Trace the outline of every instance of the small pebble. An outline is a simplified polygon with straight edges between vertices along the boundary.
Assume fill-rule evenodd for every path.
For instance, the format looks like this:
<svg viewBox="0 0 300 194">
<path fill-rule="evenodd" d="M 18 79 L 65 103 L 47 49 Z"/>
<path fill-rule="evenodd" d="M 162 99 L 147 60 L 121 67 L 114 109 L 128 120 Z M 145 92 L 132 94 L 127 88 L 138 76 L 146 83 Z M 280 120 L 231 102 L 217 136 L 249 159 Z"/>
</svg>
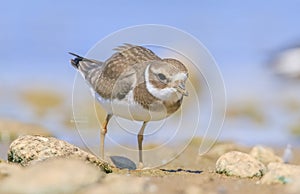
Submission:
<svg viewBox="0 0 300 194">
<path fill-rule="evenodd" d="M 125 157 L 121 156 L 110 156 L 110 158 L 114 165 L 118 168 L 123 169 L 136 170 L 136 168 L 137 168 L 135 163 L 131 160 Z"/>
</svg>

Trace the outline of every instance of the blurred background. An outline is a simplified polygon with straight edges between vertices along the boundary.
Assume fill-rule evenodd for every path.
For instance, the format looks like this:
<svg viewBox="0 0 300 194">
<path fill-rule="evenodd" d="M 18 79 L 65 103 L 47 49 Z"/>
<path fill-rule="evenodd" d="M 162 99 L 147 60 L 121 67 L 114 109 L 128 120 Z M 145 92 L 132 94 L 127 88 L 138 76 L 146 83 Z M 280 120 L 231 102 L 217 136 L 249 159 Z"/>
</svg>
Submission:
<svg viewBox="0 0 300 194">
<path fill-rule="evenodd" d="M 76 144 L 80 144 L 80 139 L 76 131 L 72 116 L 72 94 L 73 84 L 76 72 L 69 63 L 70 58 L 69 51 L 84 55 L 95 43 L 109 34 L 117 30 L 134 25 L 145 24 L 161 24 L 173 26 L 191 34 L 201 41 L 214 57 L 223 76 L 227 94 L 227 108 L 226 117 L 220 139 L 233 141 L 245 145 L 264 144 L 273 146 L 300 145 L 300 85 L 298 80 L 300 76 L 300 27 L 299 23 L 300 13 L 300 1 L 282 1 L 278 0 L 270 1 L 186 1 L 113 1 L 2 1 L 2 9 L 0 13 L 0 118 L 0 129 L 2 142 L 12 138 L 20 132 L 10 127 L 21 128 L 16 123 L 21 122 L 28 123 L 28 128 L 33 128 L 32 124 L 40 126 L 50 133 L 60 138 Z M 93 110 L 84 110 L 91 114 Z M 88 107 L 84 105 L 83 99 L 83 109 Z"/>
</svg>

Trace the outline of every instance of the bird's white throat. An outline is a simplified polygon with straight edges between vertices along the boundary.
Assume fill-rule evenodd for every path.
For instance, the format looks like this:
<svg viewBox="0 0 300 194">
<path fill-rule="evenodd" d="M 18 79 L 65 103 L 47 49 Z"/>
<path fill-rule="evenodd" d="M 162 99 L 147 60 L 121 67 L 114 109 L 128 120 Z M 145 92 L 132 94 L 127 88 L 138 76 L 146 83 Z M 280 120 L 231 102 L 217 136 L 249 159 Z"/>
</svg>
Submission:
<svg viewBox="0 0 300 194">
<path fill-rule="evenodd" d="M 145 75 L 146 87 L 149 92 L 155 97 L 161 100 L 165 101 L 174 102 L 179 100 L 182 96 L 183 95 L 179 94 L 175 88 L 169 88 L 171 87 L 163 88 L 164 89 L 157 88 L 150 82 L 149 77 L 149 71 L 150 65 L 148 65 L 145 71 Z"/>
</svg>

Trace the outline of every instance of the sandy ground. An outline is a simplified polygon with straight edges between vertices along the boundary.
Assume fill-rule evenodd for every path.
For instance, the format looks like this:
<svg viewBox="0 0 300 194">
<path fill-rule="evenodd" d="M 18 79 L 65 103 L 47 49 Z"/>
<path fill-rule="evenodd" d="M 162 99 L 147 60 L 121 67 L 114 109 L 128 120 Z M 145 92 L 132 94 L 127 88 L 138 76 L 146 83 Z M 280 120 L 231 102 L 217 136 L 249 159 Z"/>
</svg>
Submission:
<svg viewBox="0 0 300 194">
<path fill-rule="evenodd" d="M 114 169 L 114 173 L 121 174 L 130 174 L 134 176 L 145 176 L 149 177 L 151 183 L 157 186 L 156 190 L 160 193 L 201 193 L 238 194 L 242 193 L 244 194 L 263 193 L 265 194 L 286 193 L 287 185 L 282 185 L 276 184 L 270 185 L 262 184 L 258 184 L 259 178 L 247 178 L 229 177 L 225 175 L 215 173 L 215 164 L 220 155 L 229 151 L 236 150 L 249 153 L 251 148 L 241 146 L 231 143 L 219 143 L 214 146 L 210 152 L 203 156 L 197 156 L 198 146 L 198 141 L 194 141 L 190 145 L 179 157 L 168 164 L 158 169 L 138 171 L 120 170 Z M 300 149 L 293 149 L 294 155 L 292 162 L 291 163 L 300 165 Z M 283 150 L 279 149 L 275 149 L 276 154 L 280 156 L 283 154 Z M 166 170 L 168 171 L 162 171 L 161 169 Z"/>
<path fill-rule="evenodd" d="M 179 193 L 177 194 L 186 193 L 199 193 L 238 194 L 242 193 L 245 194 L 261 193 L 268 194 L 281 194 L 286 192 L 288 185 L 272 184 L 274 185 L 258 184 L 259 178 L 247 178 L 229 177 L 215 172 L 215 165 L 218 158 L 223 154 L 230 151 L 241 151 L 246 153 L 250 153 L 251 147 L 243 147 L 231 142 L 216 143 L 208 153 L 202 156 L 198 156 L 198 150 L 201 139 L 194 139 L 184 152 L 178 157 L 166 165 L 158 168 L 147 170 L 129 170 L 125 169 L 121 170 L 114 167 L 112 174 L 118 174 L 127 175 L 133 177 L 147 177 L 151 185 L 149 193 Z M 300 148 L 293 148 L 293 157 L 291 164 L 300 165 Z M 1 145 L 0 149 L 2 157 L 7 152 L 8 146 Z M 279 156 L 283 156 L 283 149 L 274 148 L 276 154 Z M 152 156 L 158 158 L 154 159 L 160 160 L 159 156 Z M 7 158 L 1 158 L 5 160 Z"/>
</svg>

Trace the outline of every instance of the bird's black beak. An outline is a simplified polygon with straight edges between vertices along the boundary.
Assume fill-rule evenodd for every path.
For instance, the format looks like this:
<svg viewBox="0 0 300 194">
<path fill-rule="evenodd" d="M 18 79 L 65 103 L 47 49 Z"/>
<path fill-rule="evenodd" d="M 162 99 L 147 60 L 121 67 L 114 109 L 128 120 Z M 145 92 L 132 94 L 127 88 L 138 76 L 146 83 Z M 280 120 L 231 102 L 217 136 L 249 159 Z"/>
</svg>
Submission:
<svg viewBox="0 0 300 194">
<path fill-rule="evenodd" d="M 184 82 L 180 82 L 180 83 L 176 88 L 176 90 L 184 96 L 188 96 L 188 91 L 186 90 L 185 83 Z"/>
</svg>

